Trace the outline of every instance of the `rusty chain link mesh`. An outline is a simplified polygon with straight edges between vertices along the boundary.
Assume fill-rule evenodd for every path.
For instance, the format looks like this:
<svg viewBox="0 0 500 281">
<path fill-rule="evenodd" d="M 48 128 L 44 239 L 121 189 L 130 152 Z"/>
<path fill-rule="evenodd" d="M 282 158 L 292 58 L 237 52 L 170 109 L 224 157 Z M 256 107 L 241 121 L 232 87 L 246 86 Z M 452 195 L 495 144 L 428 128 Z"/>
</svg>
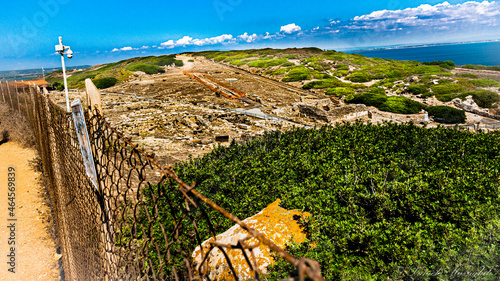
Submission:
<svg viewBox="0 0 500 281">
<path fill-rule="evenodd" d="M 0 101 L 8 104 L 11 108 L 20 112 L 26 117 L 34 130 L 37 144 L 43 163 L 43 169 L 53 207 L 63 259 L 66 280 L 212 280 L 207 269 L 207 257 L 214 248 L 222 251 L 230 273 L 227 277 L 218 277 L 214 280 L 245 280 L 238 271 L 237 267 L 227 254 L 228 250 L 239 250 L 252 272 L 246 279 L 267 279 L 259 271 L 253 249 L 263 244 L 298 268 L 299 279 L 323 280 L 318 263 L 312 260 L 294 258 L 257 231 L 249 227 L 230 213 L 196 191 L 194 182 L 190 185 L 180 180 L 171 167 L 162 167 L 155 160 L 153 155 L 146 155 L 121 133 L 112 128 L 102 116 L 85 111 L 87 127 L 98 178 L 98 189 L 95 188 L 86 174 L 78 140 L 70 114 L 54 103 L 37 88 L 22 83 L 0 84 Z M 221 219 L 230 220 L 248 232 L 248 237 L 240 240 L 237 245 L 226 245 L 211 241 L 208 247 L 200 247 L 204 241 L 217 235 Z M 201 250 L 201 262 L 194 263 L 193 252 L 198 245 Z M 247 242 L 251 238 L 257 238 L 258 244 Z"/>
</svg>

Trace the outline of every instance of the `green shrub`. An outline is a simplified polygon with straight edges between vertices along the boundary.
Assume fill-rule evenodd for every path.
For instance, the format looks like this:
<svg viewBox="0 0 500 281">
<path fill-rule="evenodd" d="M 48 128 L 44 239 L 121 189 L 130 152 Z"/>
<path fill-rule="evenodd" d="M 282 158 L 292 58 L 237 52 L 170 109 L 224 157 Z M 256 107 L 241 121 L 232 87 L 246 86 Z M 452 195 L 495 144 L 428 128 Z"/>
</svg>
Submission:
<svg viewBox="0 0 500 281">
<path fill-rule="evenodd" d="M 353 103 L 364 104 L 368 106 L 373 106 L 379 108 L 382 104 L 386 102 L 388 97 L 385 93 L 373 93 L 367 92 L 369 93 L 362 93 L 354 95 L 354 98 L 349 101 L 349 103 Z"/>
<path fill-rule="evenodd" d="M 476 272 L 492 270 L 491 278 L 478 280 L 499 280 L 498 262 L 500 255 L 499 207 L 500 134 L 476 134 L 461 130 L 453 130 L 442 127 L 429 129 L 409 124 L 389 123 L 382 125 L 356 123 L 347 125 L 317 129 L 296 129 L 283 133 L 279 131 L 271 132 L 242 146 L 234 143 L 227 147 L 218 147 L 204 157 L 177 164 L 174 168 L 180 178 L 189 184 L 196 181 L 196 190 L 214 201 L 240 218 L 246 218 L 254 215 L 279 198 L 283 208 L 303 210 L 313 214 L 304 224 L 309 240 L 300 246 L 289 245 L 288 249 L 293 256 L 318 260 L 324 280 L 439 280 L 415 275 L 411 272 L 440 272 L 442 276 L 455 281 L 453 272 Z M 160 252 L 165 252 L 166 239 L 158 223 L 162 222 L 168 236 L 176 230 L 182 235 L 182 250 L 190 254 L 199 242 L 209 238 L 211 233 L 205 219 L 197 220 L 197 230 L 193 227 L 191 219 L 179 220 L 182 225 L 176 229 L 170 214 L 173 207 L 183 206 L 183 197 L 175 182 L 171 181 L 165 190 L 145 193 L 146 202 L 157 202 L 158 208 L 149 207 L 149 217 L 158 218 L 152 221 L 145 215 L 135 218 L 154 234 L 155 244 L 145 250 L 153 263 L 158 251 L 154 245 L 160 245 Z M 203 215 L 220 225 L 216 233 L 221 233 L 235 224 L 214 210 L 206 207 L 204 212 L 195 211 L 174 213 L 178 218 L 184 214 Z M 277 263 L 270 267 L 270 280 L 279 280 L 295 276 L 294 268 L 277 256 Z M 192 245 L 184 245 L 190 233 L 199 234 Z M 163 266 L 167 278 L 174 278 L 170 267 Z M 196 201 L 202 208 L 206 205 L 201 201 Z"/>
<path fill-rule="evenodd" d="M 177 60 L 175 59 L 175 55 L 171 55 L 169 56 L 163 56 L 157 57 L 152 59 L 151 62 L 159 66 L 169 66 L 175 63 Z"/>
<path fill-rule="evenodd" d="M 432 90 L 437 99 L 441 101 L 446 102 L 451 101 L 455 96 L 454 94 L 458 93 L 465 90 L 465 89 L 462 85 L 456 84 L 446 84 L 444 85 L 435 85 L 431 87 Z"/>
<path fill-rule="evenodd" d="M 473 80 L 470 80 L 470 82 L 476 86 L 481 87 L 496 87 L 500 86 L 500 83 L 496 81 L 487 79 L 477 79 Z"/>
<path fill-rule="evenodd" d="M 378 109 L 383 111 L 401 114 L 415 114 L 420 112 L 421 110 L 426 108 L 426 106 L 418 102 L 413 100 L 406 97 L 398 96 L 389 96 L 385 102 L 378 107 Z"/>
<path fill-rule="evenodd" d="M 376 107 L 382 111 L 391 112 L 401 114 L 412 114 L 419 113 L 421 110 L 426 108 L 426 106 L 418 102 L 408 98 L 399 96 L 387 96 L 383 91 L 383 89 L 378 90 L 372 87 L 371 92 L 365 93 L 356 94 L 352 99 L 347 102 L 352 103 L 358 103 Z"/>
<path fill-rule="evenodd" d="M 355 71 L 350 74 L 350 75 L 345 78 L 349 80 L 351 80 L 349 81 L 360 83 L 367 82 L 371 81 L 373 77 L 368 72 L 364 71 Z"/>
<path fill-rule="evenodd" d="M 269 67 L 276 66 L 280 65 L 288 61 L 287 59 L 283 58 L 281 59 L 268 59 L 258 60 L 254 60 L 248 63 L 248 66 L 253 67 L 261 68 L 265 68 Z"/>
<path fill-rule="evenodd" d="M 63 91 L 64 89 L 64 84 L 61 82 L 53 82 L 52 85 L 52 87 L 58 91 Z"/>
<path fill-rule="evenodd" d="M 339 70 L 341 71 L 337 71 L 333 73 L 334 76 L 339 77 L 344 77 L 348 75 L 349 73 L 349 71 L 347 70 Z"/>
<path fill-rule="evenodd" d="M 336 78 L 328 78 L 330 79 L 323 80 L 313 81 L 306 84 L 301 88 L 306 89 L 311 89 L 313 88 L 318 89 L 331 88 L 344 85 L 345 84 Z"/>
<path fill-rule="evenodd" d="M 318 77 L 315 79 L 321 79 L 325 76 L 324 75 L 318 72 L 309 69 L 301 65 L 291 68 L 290 70 L 287 74 L 285 78 L 282 79 L 283 82 L 293 82 L 297 81 L 310 80 L 312 75 L 317 74 L 314 76 Z M 317 75 L 320 74 L 321 76 Z"/>
<path fill-rule="evenodd" d="M 141 71 L 146 73 L 147 74 L 151 75 L 153 74 L 164 73 L 165 71 L 163 68 L 157 65 L 147 64 L 140 64 L 138 65 L 134 65 L 127 68 L 127 70 L 134 71 Z"/>
<path fill-rule="evenodd" d="M 214 61 L 219 62 L 224 60 L 228 57 L 221 55 L 216 57 L 215 56 Z"/>
<path fill-rule="evenodd" d="M 335 68 L 338 70 L 349 70 L 349 66 L 345 64 L 341 63 L 340 63 L 336 65 L 335 64 Z"/>
<path fill-rule="evenodd" d="M 448 70 L 453 70 L 455 67 L 455 63 L 451 61 L 435 61 L 431 62 L 425 62 L 422 64 L 427 65 L 437 65 L 443 68 L 450 69 Z"/>
<path fill-rule="evenodd" d="M 450 107 L 446 106 L 431 106 L 426 109 L 429 114 L 429 116 L 433 116 L 434 120 L 438 122 L 446 124 L 450 124 L 465 123 L 466 119 L 466 116 L 465 111 Z"/>
<path fill-rule="evenodd" d="M 295 63 L 290 62 L 286 62 L 281 65 L 284 67 L 296 66 L 295 65 Z"/>
<path fill-rule="evenodd" d="M 119 80 L 113 77 L 105 77 L 107 78 L 102 78 L 93 80 L 94 85 L 99 89 L 103 89 L 111 87 L 115 85 L 118 81 Z"/>
<path fill-rule="evenodd" d="M 351 88 L 343 87 L 338 87 L 334 88 L 326 89 L 324 93 L 327 95 L 333 95 L 340 98 L 344 96 L 352 95 L 355 94 L 355 89 Z"/>
<path fill-rule="evenodd" d="M 244 65 L 248 63 L 250 61 L 246 60 L 232 60 L 230 63 L 230 64 L 238 66 Z"/>
<path fill-rule="evenodd" d="M 408 87 L 407 86 L 407 91 L 413 95 L 420 95 L 424 94 L 429 93 L 429 89 L 427 86 L 423 85 L 412 85 Z"/>
<path fill-rule="evenodd" d="M 462 99 L 471 94 L 473 99 L 477 105 L 483 108 L 491 108 L 496 107 L 494 104 L 500 101 L 500 96 L 496 93 L 491 91 L 483 90 L 480 90 L 476 91 L 469 91 L 462 94 L 460 96 Z"/>
</svg>

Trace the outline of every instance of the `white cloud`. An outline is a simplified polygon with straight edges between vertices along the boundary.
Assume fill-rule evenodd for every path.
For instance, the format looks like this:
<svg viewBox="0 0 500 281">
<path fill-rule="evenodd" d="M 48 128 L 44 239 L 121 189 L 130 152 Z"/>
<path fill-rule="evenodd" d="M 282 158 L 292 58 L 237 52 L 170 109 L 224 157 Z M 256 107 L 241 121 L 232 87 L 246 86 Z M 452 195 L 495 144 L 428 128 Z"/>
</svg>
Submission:
<svg viewBox="0 0 500 281">
<path fill-rule="evenodd" d="M 238 36 L 237 38 L 249 43 L 253 42 L 257 39 L 260 37 L 256 34 L 255 33 L 251 35 L 247 35 L 249 34 L 246 32 L 243 34 Z"/>
<path fill-rule="evenodd" d="M 276 37 L 276 35 L 272 35 L 268 32 L 266 32 L 266 35 L 262 38 L 265 39 L 271 39 Z"/>
<path fill-rule="evenodd" d="M 148 49 L 151 47 L 147 46 L 143 46 L 139 49 L 146 50 L 144 49 Z"/>
<path fill-rule="evenodd" d="M 167 48 L 170 49 L 176 47 L 182 46 L 183 47 L 195 45 L 196 46 L 200 46 L 220 44 L 229 43 L 233 41 L 233 36 L 229 34 L 225 34 L 218 36 L 209 38 L 201 39 L 195 39 L 189 36 L 185 36 L 180 39 L 175 41 L 173 40 L 169 40 L 161 44 L 159 48 L 163 49 Z"/>
<path fill-rule="evenodd" d="M 302 30 L 300 26 L 299 26 L 294 23 L 293 23 L 281 27 L 280 32 L 283 32 L 289 34 L 300 31 Z"/>
<path fill-rule="evenodd" d="M 138 50 L 138 48 L 126 47 L 125 47 L 118 49 L 119 48 L 114 48 L 111 52 L 125 51 L 129 51 Z"/>
<path fill-rule="evenodd" d="M 490 2 L 486 1 L 480 2 L 470 1 L 462 4 L 452 5 L 447 2 L 434 5 L 424 4 L 417 7 L 398 10 L 383 10 L 375 11 L 369 14 L 354 17 L 350 24 L 344 27 L 351 29 L 359 29 L 383 31 L 399 30 L 406 27 L 428 29 L 426 28 L 446 29 L 445 27 L 477 25 L 496 26 L 500 23 L 500 2 Z"/>
</svg>

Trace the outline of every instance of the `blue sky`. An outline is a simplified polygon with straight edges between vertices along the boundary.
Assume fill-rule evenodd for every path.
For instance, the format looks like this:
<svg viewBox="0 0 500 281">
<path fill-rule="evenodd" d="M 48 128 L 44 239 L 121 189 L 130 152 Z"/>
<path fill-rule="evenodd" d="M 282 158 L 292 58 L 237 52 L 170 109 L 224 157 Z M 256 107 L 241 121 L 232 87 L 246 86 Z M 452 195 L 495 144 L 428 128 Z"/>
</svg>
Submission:
<svg viewBox="0 0 500 281">
<path fill-rule="evenodd" d="M 75 53 L 74 58 L 66 63 L 71 66 L 112 62 L 131 57 L 177 53 L 188 51 L 256 48 L 273 47 L 278 48 L 315 46 L 325 49 L 346 50 L 389 45 L 438 43 L 500 39 L 500 1 L 448 1 L 368 0 L 364 1 L 342 0 L 275 1 L 249 0 L 167 1 L 152 0 L 143 2 L 127 0 L 117 1 L 35 0 L 3 1 L 0 13 L 0 70 L 22 69 L 60 66 L 60 60 L 53 47 L 58 43 L 58 36 L 62 36 L 64 44 L 70 46 Z"/>
</svg>

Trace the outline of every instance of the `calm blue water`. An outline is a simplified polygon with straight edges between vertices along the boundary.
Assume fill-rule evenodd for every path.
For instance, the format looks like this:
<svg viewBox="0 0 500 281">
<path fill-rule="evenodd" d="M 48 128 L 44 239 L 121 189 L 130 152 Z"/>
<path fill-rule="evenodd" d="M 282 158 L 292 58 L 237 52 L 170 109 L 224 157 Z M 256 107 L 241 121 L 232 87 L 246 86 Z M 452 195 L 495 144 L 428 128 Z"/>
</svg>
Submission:
<svg viewBox="0 0 500 281">
<path fill-rule="evenodd" d="M 368 57 L 375 57 L 400 60 L 413 60 L 422 62 L 441 61 L 445 61 L 449 60 L 458 65 L 473 64 L 490 65 L 500 65 L 500 42 L 487 42 L 485 43 L 474 43 L 418 47 L 414 47 L 394 49 L 371 50 L 361 51 L 352 51 L 348 53 L 358 53 Z"/>
</svg>

